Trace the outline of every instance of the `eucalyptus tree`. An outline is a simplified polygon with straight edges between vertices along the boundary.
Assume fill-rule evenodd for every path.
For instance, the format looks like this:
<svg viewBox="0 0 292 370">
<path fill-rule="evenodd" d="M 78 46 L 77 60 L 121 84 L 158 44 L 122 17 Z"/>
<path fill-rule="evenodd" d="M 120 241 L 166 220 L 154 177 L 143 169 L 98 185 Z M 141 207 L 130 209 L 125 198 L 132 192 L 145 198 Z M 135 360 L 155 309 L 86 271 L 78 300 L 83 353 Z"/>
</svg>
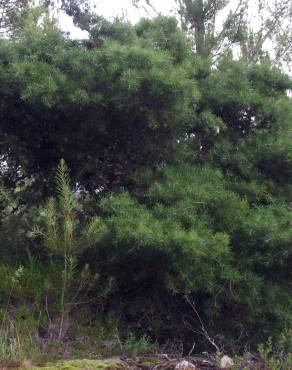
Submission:
<svg viewBox="0 0 292 370">
<path fill-rule="evenodd" d="M 9 36 L 14 29 L 19 29 L 23 23 L 24 18 L 28 11 L 32 2 L 29 0 L 0 0 L 0 36 Z"/>
<path fill-rule="evenodd" d="M 209 57 L 215 60 L 225 52 L 232 49 L 237 45 L 240 50 L 240 55 L 244 57 L 247 62 L 252 63 L 257 62 L 265 58 L 270 58 L 279 65 L 291 67 L 292 43 L 292 3 L 288 0 L 258 0 L 254 1 L 246 0 L 238 0 L 234 1 L 226 0 L 175 0 L 176 4 L 176 11 L 182 27 L 192 42 L 194 50 L 204 58 Z M 148 8 L 152 10 L 152 15 L 158 15 L 161 13 L 155 9 L 155 1 L 147 0 L 133 0 L 134 6 L 140 6 L 146 9 Z"/>
<path fill-rule="evenodd" d="M 292 54 L 292 2 L 288 0 L 258 0 L 249 5 L 250 11 L 253 11 L 257 15 L 253 17 L 253 22 L 246 22 L 245 31 L 245 37 L 242 39 L 241 48 L 242 55 L 248 63 L 256 63 L 266 57 L 270 58 L 280 66 L 287 68 L 291 70 Z"/>
<path fill-rule="evenodd" d="M 72 17 L 74 24 L 78 27 L 83 30 L 89 31 L 92 25 L 96 24 L 100 17 L 96 14 L 96 10 L 94 4 L 93 6 L 90 0 L 44 0 L 44 5 L 50 9 L 54 11 L 64 11 L 68 16 Z"/>
</svg>

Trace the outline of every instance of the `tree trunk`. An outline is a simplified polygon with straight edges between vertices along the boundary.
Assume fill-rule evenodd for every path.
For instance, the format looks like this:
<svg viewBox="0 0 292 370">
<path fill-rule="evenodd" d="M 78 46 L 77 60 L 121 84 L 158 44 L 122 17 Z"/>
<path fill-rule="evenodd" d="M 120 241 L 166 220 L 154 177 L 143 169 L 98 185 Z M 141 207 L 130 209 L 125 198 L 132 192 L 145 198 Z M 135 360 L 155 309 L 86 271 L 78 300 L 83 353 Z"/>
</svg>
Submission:
<svg viewBox="0 0 292 370">
<path fill-rule="evenodd" d="M 196 0 L 194 18 L 195 39 L 196 49 L 197 53 L 201 55 L 203 57 L 207 57 L 206 43 L 205 36 L 205 26 L 204 11 L 204 7 L 203 0 Z"/>
</svg>

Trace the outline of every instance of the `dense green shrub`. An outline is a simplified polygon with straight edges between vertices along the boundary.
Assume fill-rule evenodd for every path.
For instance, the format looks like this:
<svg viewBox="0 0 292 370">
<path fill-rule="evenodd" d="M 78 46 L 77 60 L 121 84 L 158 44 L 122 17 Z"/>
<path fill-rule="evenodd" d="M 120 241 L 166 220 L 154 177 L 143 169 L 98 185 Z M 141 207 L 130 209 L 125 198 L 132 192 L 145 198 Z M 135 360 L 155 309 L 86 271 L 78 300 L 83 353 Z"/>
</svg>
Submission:
<svg viewBox="0 0 292 370">
<path fill-rule="evenodd" d="M 0 90 L 1 103 L 0 124 L 4 139 L 1 145 L 1 153 L 9 163 L 12 173 L 8 173 L 10 179 L 17 176 L 18 155 L 22 155 L 21 164 L 27 177 L 33 178 L 32 187 L 38 191 L 51 182 L 56 164 L 63 156 L 70 168 L 73 179 L 90 189 L 99 187 L 112 189 L 128 185 L 133 174 L 142 168 L 155 166 L 176 156 L 177 139 L 184 134 L 188 119 L 199 96 L 198 88 L 192 78 L 193 68 L 191 59 L 184 58 L 178 64 L 174 60 L 168 48 L 153 48 L 153 42 L 149 43 L 135 34 L 134 42 L 125 43 L 110 32 L 104 36 L 99 47 L 87 48 L 64 38 L 58 30 L 46 23 L 43 28 L 27 25 L 19 42 L 12 43 L 1 41 Z M 183 47 L 187 49 L 188 44 L 171 19 L 171 33 L 184 40 Z M 118 33 L 123 32 L 118 25 L 113 25 Z M 93 41 L 99 36 L 93 32 Z"/>
<path fill-rule="evenodd" d="M 148 284 L 159 285 L 165 289 L 182 296 L 189 294 L 198 304 L 202 317 L 207 317 L 210 329 L 227 334 L 230 329 L 234 335 L 241 332 L 251 336 L 250 340 L 260 340 L 267 333 L 281 332 L 291 321 L 289 286 L 287 284 L 290 272 L 292 233 L 289 227 L 291 215 L 290 206 L 278 202 L 260 206 L 249 205 L 248 199 L 228 189 L 229 183 L 219 171 L 211 168 L 196 169 L 191 167 L 179 168 L 164 168 L 161 173 L 163 180 L 154 181 L 143 194 L 139 193 L 139 201 L 127 193 L 102 199 L 101 208 L 109 233 L 100 252 L 104 259 L 100 261 L 102 270 L 108 266 L 109 276 L 114 276 L 117 290 L 124 285 L 124 281 L 143 286 Z M 223 319 L 228 315 L 228 321 Z"/>
</svg>

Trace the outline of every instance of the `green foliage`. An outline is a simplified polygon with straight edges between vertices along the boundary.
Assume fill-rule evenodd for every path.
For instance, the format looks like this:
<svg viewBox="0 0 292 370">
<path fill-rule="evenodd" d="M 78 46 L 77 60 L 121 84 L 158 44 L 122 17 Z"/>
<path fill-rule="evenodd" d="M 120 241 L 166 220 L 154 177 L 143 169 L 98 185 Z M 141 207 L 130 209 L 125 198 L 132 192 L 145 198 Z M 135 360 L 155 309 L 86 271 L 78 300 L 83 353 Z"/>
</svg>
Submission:
<svg viewBox="0 0 292 370">
<path fill-rule="evenodd" d="M 280 368 L 286 369 L 290 367 L 292 362 L 291 349 L 292 344 L 291 329 L 290 332 L 284 333 L 282 334 L 278 343 L 273 343 L 271 336 L 265 344 L 260 344 L 258 350 L 262 360 L 264 361 L 266 367 L 272 370 L 276 370 Z"/>
<path fill-rule="evenodd" d="M 138 355 L 141 355 L 152 354 L 157 350 L 157 346 L 154 345 L 156 344 L 151 343 L 150 339 L 146 336 L 144 336 L 141 338 L 136 338 L 135 335 L 134 335 L 130 333 L 127 338 L 126 342 L 123 344 L 121 352 L 129 354 L 129 355 L 134 357 Z"/>
<path fill-rule="evenodd" d="M 88 188 L 99 187 L 111 189 L 128 184 L 133 174 L 142 167 L 147 166 L 153 167 L 176 156 L 176 138 L 183 135 L 186 123 L 193 110 L 192 106 L 200 97 L 195 81 L 190 78 L 193 69 L 191 60 L 182 60 L 178 64 L 173 58 L 171 45 L 162 47 L 158 50 L 153 48 L 154 35 L 149 35 L 151 42 L 147 42 L 144 37 L 135 36 L 135 40 L 128 44 L 117 36 L 103 30 L 105 26 L 99 32 L 105 34 L 101 43 L 93 38 L 94 48 L 87 48 L 65 39 L 55 28 L 46 23 L 42 26 L 36 26 L 25 29 L 19 42 L 11 44 L 6 58 L 7 45 L 3 44 L 3 53 L 1 73 L 1 129 L 6 138 L 1 146 L 3 155 L 12 147 L 10 161 L 17 161 L 16 156 L 21 152 L 23 157 L 22 170 L 30 178 L 34 178 L 32 186 L 38 188 L 49 183 L 55 163 L 63 156 L 71 169 L 72 178 Z M 172 25 L 172 37 L 179 37 L 187 45 L 183 35 Z M 111 26 L 119 36 L 123 33 L 120 21 Z M 11 94 L 19 97 L 19 106 L 15 108 Z M 13 119 L 13 137 L 11 132 L 12 126 L 7 123 Z"/>
<path fill-rule="evenodd" d="M 160 175 L 164 180 L 154 181 L 146 192 L 139 194 L 139 203 L 128 194 L 124 194 L 103 199 L 101 206 L 109 232 L 110 238 L 106 240 L 107 250 L 106 260 L 112 260 L 110 270 L 115 274 L 118 287 L 126 279 L 142 285 L 154 278 L 161 285 L 177 294 L 191 293 L 198 301 L 205 294 L 205 308 L 201 311 L 204 316 L 212 312 L 214 324 L 217 329 L 221 314 L 225 315 L 226 309 L 229 313 L 229 324 L 238 330 L 250 331 L 256 322 L 258 338 L 272 325 L 275 331 L 278 323 L 280 328 L 291 320 L 290 314 L 286 307 L 291 305 L 286 281 L 289 277 L 289 265 L 291 258 L 291 249 L 290 206 L 278 203 L 255 207 L 249 204 L 248 199 L 228 189 L 229 185 L 219 171 L 211 168 L 197 169 L 188 167 L 179 169 L 175 168 L 165 168 Z M 238 321 L 236 310 L 244 310 L 245 316 Z M 133 262 L 125 269 L 119 268 L 129 261 Z M 271 323 L 269 317 L 275 317 Z M 209 317 L 210 328 L 212 322 Z"/>
<path fill-rule="evenodd" d="M 173 59 L 176 63 L 180 63 L 184 61 L 189 57 L 191 53 L 191 49 L 189 44 L 185 36 L 182 32 L 178 32 L 177 20 L 174 18 L 163 17 L 161 16 L 151 21 L 147 19 L 142 19 L 135 27 L 136 33 L 141 39 L 142 45 L 150 46 L 155 49 L 166 50 L 170 53 Z"/>
</svg>

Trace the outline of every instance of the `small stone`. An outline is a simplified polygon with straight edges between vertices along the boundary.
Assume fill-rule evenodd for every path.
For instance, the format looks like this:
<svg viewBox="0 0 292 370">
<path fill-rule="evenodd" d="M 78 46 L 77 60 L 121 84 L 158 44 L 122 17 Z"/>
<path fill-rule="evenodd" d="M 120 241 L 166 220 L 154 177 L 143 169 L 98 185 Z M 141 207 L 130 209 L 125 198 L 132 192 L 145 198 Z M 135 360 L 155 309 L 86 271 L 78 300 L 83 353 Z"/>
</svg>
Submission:
<svg viewBox="0 0 292 370">
<path fill-rule="evenodd" d="M 26 369 L 31 367 L 32 365 L 31 361 L 29 360 L 24 360 L 21 365 L 21 368 Z"/>
<path fill-rule="evenodd" d="M 176 365 L 175 370 L 196 370 L 196 366 L 189 362 L 185 360 L 182 361 Z"/>
<path fill-rule="evenodd" d="M 230 357 L 225 355 L 221 358 L 220 367 L 222 369 L 230 369 L 234 366 L 234 362 L 233 361 Z"/>
</svg>

